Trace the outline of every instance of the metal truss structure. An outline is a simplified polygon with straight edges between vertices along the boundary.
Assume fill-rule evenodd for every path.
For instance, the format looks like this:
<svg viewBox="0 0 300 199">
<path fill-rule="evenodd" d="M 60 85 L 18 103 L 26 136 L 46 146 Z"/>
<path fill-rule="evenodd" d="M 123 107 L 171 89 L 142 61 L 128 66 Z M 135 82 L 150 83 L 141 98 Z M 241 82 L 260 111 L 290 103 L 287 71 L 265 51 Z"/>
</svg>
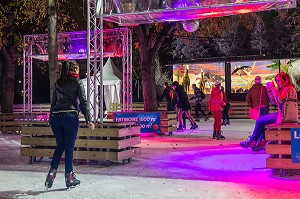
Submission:
<svg viewBox="0 0 300 199">
<path fill-rule="evenodd" d="M 106 0 L 104 3 L 103 15 L 99 11 L 99 16 L 104 18 L 104 19 L 118 24 L 121 26 L 133 26 L 141 24 L 145 24 L 161 22 L 182 21 L 227 16 L 255 12 L 292 8 L 296 7 L 296 0 Z M 98 2 L 103 2 L 103 0 L 99 0 Z"/>
<path fill-rule="evenodd" d="M 102 73 L 103 65 L 103 38 L 107 36 L 103 29 L 103 17 L 97 17 L 98 12 L 102 12 L 102 8 L 98 1 L 91 0 L 87 0 L 88 19 L 88 23 L 87 28 L 89 37 L 87 39 L 87 44 L 91 44 L 87 48 L 87 54 L 88 88 L 88 100 L 90 103 L 90 110 L 93 110 L 94 119 L 99 118 L 101 123 L 103 120 L 103 71 Z M 122 31 L 116 32 L 110 32 L 110 34 L 118 34 L 122 40 L 122 57 L 123 69 L 122 92 L 122 111 L 132 111 L 132 34 L 131 30 L 127 29 L 119 29 Z M 93 34 L 89 34 L 91 30 L 93 30 Z M 101 74 L 97 77 L 95 76 L 97 73 Z M 95 74 L 90 78 L 89 74 Z M 91 52 L 95 52 L 92 54 L 95 56 L 92 56 Z M 94 100 L 90 98 L 93 96 Z M 98 114 L 98 109 L 100 111 Z"/>
<path fill-rule="evenodd" d="M 66 60 L 87 59 L 87 81 L 88 93 L 87 97 L 89 102 L 89 107 L 93 115 L 95 121 L 103 120 L 103 99 L 103 76 L 102 72 L 103 66 L 103 58 L 110 57 L 122 57 L 123 63 L 125 81 L 123 81 L 123 90 L 127 91 L 123 93 L 123 101 L 127 102 L 127 106 L 124 106 L 124 110 L 129 110 L 131 106 L 128 102 L 132 101 L 131 96 L 131 84 L 128 85 L 129 80 L 131 82 L 131 59 L 132 45 L 132 32 L 127 28 L 104 29 L 100 32 L 99 28 L 91 31 L 84 31 L 72 32 L 58 33 L 58 60 Z M 38 59 L 44 61 L 48 61 L 48 34 L 37 34 L 35 35 L 28 35 L 24 36 L 23 61 L 23 112 L 32 112 L 32 59 Z"/>
</svg>

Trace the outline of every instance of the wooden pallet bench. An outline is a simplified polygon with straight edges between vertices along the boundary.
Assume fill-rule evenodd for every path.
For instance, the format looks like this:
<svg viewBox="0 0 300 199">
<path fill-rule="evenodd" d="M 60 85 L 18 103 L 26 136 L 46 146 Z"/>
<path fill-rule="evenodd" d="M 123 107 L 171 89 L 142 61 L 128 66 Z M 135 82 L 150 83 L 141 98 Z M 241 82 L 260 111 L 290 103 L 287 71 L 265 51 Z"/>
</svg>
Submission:
<svg viewBox="0 0 300 199">
<path fill-rule="evenodd" d="M 125 123 L 110 122 L 102 124 L 97 124 L 95 130 L 91 131 L 86 125 L 81 125 L 79 129 L 78 136 L 75 144 L 74 153 L 74 160 L 103 160 L 107 162 L 117 162 L 121 161 L 125 163 L 126 159 L 129 163 L 133 157 L 140 154 L 141 152 L 140 148 L 134 146 L 141 143 L 140 134 L 140 127 L 132 123 Z M 46 125 L 33 124 L 32 126 L 22 126 L 21 148 L 20 152 L 22 156 L 29 156 L 29 163 L 34 163 L 38 157 L 53 157 L 54 150 L 56 145 L 55 140 L 50 127 Z"/>
<path fill-rule="evenodd" d="M 31 124 L 33 121 L 37 123 L 39 122 L 43 123 L 46 121 L 48 121 L 49 115 L 49 113 L 45 112 L 41 112 L 39 113 L 18 113 L 4 114 L 0 114 L 0 131 L 4 133 L 20 133 L 21 129 L 21 126 L 28 125 L 26 124 Z"/>
<path fill-rule="evenodd" d="M 266 139 L 270 143 L 266 145 L 266 153 L 271 155 L 266 159 L 266 167 L 272 169 L 274 173 L 278 173 L 282 176 L 286 175 L 286 174 L 295 172 L 295 170 L 300 170 L 300 163 L 293 163 L 291 157 L 291 131 L 290 133 L 291 128 L 300 128 L 300 124 L 282 124 L 278 125 L 267 125 L 266 128 L 265 133 Z"/>
</svg>

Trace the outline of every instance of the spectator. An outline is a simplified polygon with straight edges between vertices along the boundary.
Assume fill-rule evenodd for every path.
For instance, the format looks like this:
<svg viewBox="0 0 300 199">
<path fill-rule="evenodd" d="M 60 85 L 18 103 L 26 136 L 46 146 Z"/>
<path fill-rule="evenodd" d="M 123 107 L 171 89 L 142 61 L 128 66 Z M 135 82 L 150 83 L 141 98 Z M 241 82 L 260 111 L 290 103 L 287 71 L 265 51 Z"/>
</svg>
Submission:
<svg viewBox="0 0 300 199">
<path fill-rule="evenodd" d="M 259 118 L 256 121 L 255 127 L 253 132 L 249 139 L 245 141 L 240 143 L 241 147 L 247 148 L 251 147 L 253 151 L 258 151 L 264 148 L 266 143 L 265 138 L 265 126 L 270 124 L 277 123 L 298 123 L 298 110 L 297 93 L 295 87 L 292 82 L 288 74 L 282 72 L 276 75 L 275 80 L 277 85 L 277 89 L 273 82 L 269 82 L 266 87 L 271 103 L 274 104 L 276 103 L 278 106 L 278 112 L 267 114 Z"/>
<path fill-rule="evenodd" d="M 223 96 L 223 101 L 226 105 L 224 107 L 222 111 L 222 115 L 223 123 L 222 121 L 221 125 L 230 125 L 229 112 L 229 108 L 230 110 L 231 106 L 224 91 L 224 87 L 222 85 L 221 89 Z"/>
<path fill-rule="evenodd" d="M 263 116 L 269 113 L 269 99 L 267 94 L 266 87 L 262 85 L 261 77 L 260 76 L 256 76 L 254 80 L 254 82 L 255 84 L 251 87 L 247 93 L 246 97 L 246 101 L 251 108 L 259 108 L 260 110 L 260 116 Z M 260 96 L 261 98 L 261 105 L 260 102 Z"/>
</svg>

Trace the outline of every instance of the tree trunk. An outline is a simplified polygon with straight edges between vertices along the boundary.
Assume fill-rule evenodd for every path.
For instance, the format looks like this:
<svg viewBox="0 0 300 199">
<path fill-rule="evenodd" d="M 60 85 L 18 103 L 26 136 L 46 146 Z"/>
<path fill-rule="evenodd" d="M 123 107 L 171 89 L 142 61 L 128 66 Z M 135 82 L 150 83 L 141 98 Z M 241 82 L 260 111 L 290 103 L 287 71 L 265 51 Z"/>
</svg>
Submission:
<svg viewBox="0 0 300 199">
<path fill-rule="evenodd" d="M 155 32 L 150 33 L 150 25 L 139 25 L 137 29 L 137 33 L 139 42 L 140 62 L 142 75 L 143 97 L 144 101 L 144 111 L 149 112 L 153 111 L 157 111 L 157 94 L 155 82 L 155 67 L 154 62 L 160 48 L 162 44 L 165 39 L 172 31 L 176 25 L 174 22 L 169 24 L 165 23 L 163 29 L 158 37 Z"/>
<path fill-rule="evenodd" d="M 140 57 L 141 65 L 142 81 L 143 91 L 144 107 L 144 111 L 148 112 L 153 111 L 157 111 L 157 94 L 155 82 L 154 58 L 150 50 L 146 47 L 142 45 L 141 47 L 140 45 Z"/>
<path fill-rule="evenodd" d="M 48 20 L 48 51 L 49 69 L 50 89 L 50 98 L 52 98 L 53 91 L 55 82 L 58 78 L 58 57 L 57 30 L 57 18 L 56 1 L 54 0 L 47 0 Z"/>
<path fill-rule="evenodd" d="M 2 90 L 1 101 L 1 112 L 4 113 L 13 113 L 14 91 L 14 83 L 15 59 L 16 61 L 15 54 L 15 49 L 16 49 L 14 37 L 10 34 L 15 32 L 15 23 L 14 16 L 13 14 L 9 14 L 8 16 L 7 14 L 8 23 L 6 23 L 6 28 L 2 37 L 0 47 L 0 53 L 2 64 L 2 85 L 1 92 Z"/>
<path fill-rule="evenodd" d="M 1 112 L 4 113 L 13 113 L 14 90 L 14 70 L 15 50 L 15 46 L 14 44 L 10 46 L 3 44 L 1 48 L 4 63 L 2 66 L 2 85 L 1 106 Z"/>
</svg>

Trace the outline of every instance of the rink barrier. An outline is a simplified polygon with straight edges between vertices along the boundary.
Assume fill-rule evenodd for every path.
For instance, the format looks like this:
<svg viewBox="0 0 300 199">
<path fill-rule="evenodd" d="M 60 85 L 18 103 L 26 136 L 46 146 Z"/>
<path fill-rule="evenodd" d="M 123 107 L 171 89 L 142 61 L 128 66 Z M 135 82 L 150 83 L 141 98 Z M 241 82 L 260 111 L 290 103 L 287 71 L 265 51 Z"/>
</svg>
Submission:
<svg viewBox="0 0 300 199">
<path fill-rule="evenodd" d="M 272 170 L 274 174 L 278 174 L 282 176 L 284 176 L 292 173 L 299 172 L 300 168 L 300 164 L 298 163 L 293 163 L 291 159 L 291 128 L 300 128 L 300 124 L 281 124 L 277 125 L 266 125 L 265 136 L 268 143 L 266 146 L 266 153 L 271 155 L 266 159 L 266 167 L 272 169 Z"/>
<path fill-rule="evenodd" d="M 159 111 L 160 113 L 160 121 L 161 129 L 159 133 L 161 133 L 162 136 L 165 133 L 169 134 L 167 135 L 172 135 L 174 130 L 175 132 L 177 128 L 177 118 L 176 111 Z M 107 119 L 112 120 L 116 119 L 115 118 L 114 113 L 116 112 L 108 112 L 107 115 Z"/>
<path fill-rule="evenodd" d="M 0 116 L 0 131 L 3 133 L 20 133 L 21 129 L 21 126 L 28 125 L 32 123 L 32 122 L 44 124 L 45 122 L 47 123 L 49 117 L 49 113 L 45 112 L 40 112 L 38 113 L 1 113 Z"/>
<path fill-rule="evenodd" d="M 134 146 L 141 143 L 140 134 L 140 127 L 132 123 L 124 123 L 108 122 L 103 124 L 96 124 L 95 130 L 91 131 L 85 124 L 81 124 L 79 130 L 74 149 L 74 160 L 87 160 L 88 162 L 91 160 L 101 160 L 107 163 L 123 161 L 121 162 L 130 162 L 132 158 L 141 153 L 140 148 Z M 56 143 L 50 127 L 46 125 L 33 124 L 30 126 L 23 126 L 21 130 L 22 134 L 21 141 L 21 148 L 20 152 L 21 156 L 29 156 L 29 164 L 34 163 L 37 159 L 41 159 L 44 157 L 52 157 L 53 155 Z"/>
</svg>

